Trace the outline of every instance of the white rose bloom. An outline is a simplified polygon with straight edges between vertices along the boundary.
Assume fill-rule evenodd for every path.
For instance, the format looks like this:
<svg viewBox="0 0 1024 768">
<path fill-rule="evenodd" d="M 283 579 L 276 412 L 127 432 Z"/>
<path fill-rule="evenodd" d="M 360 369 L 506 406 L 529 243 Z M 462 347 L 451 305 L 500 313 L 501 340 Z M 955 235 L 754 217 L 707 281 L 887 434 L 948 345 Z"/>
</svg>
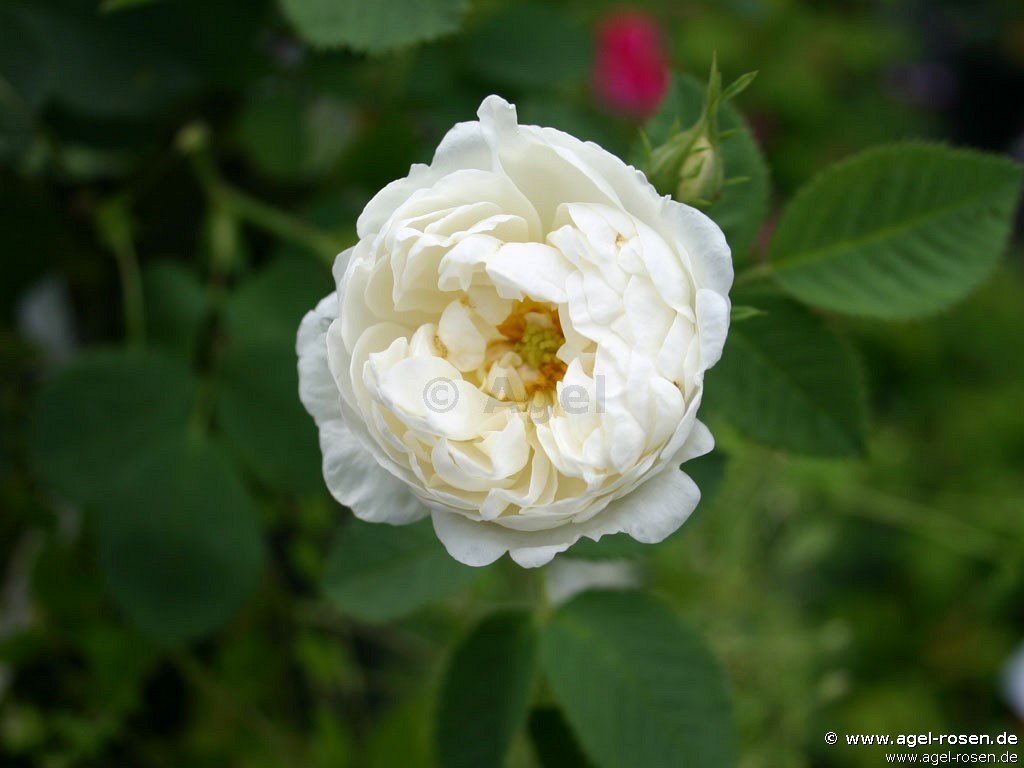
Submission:
<svg viewBox="0 0 1024 768">
<path fill-rule="evenodd" d="M 678 465 L 713 449 L 713 438 L 697 417 L 705 373 L 719 358 L 728 330 L 733 272 L 730 252 L 720 229 L 701 212 L 658 195 L 642 174 L 603 149 L 554 129 L 518 125 L 515 107 L 492 95 L 479 107 L 479 122 L 458 123 L 443 139 L 430 165 L 418 165 L 373 197 L 357 222 L 359 242 L 336 260 L 337 291 L 322 300 L 300 325 L 298 343 L 301 400 L 319 425 L 325 480 L 334 497 L 365 521 L 405 525 L 431 514 L 436 533 L 454 558 L 473 567 L 489 564 L 506 552 L 523 567 L 541 566 L 582 538 L 625 532 L 640 542 L 657 543 L 681 526 L 700 500 L 699 489 Z"/>
</svg>

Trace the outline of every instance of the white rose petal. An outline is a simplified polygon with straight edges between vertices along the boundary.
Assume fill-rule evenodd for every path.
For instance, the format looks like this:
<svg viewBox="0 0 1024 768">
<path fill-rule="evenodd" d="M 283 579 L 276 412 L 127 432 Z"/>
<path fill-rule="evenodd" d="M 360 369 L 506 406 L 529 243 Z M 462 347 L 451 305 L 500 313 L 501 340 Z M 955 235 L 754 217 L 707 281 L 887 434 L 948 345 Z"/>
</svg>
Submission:
<svg viewBox="0 0 1024 768">
<path fill-rule="evenodd" d="M 358 220 L 359 244 L 339 256 L 334 269 L 338 288 L 304 318 L 297 337 L 301 400 L 319 426 L 326 482 L 333 495 L 365 521 L 405 524 L 431 514 L 436 533 L 453 557 L 468 565 L 483 566 L 507 553 L 523 567 L 542 566 L 578 540 L 623 532 L 648 544 L 662 540 L 688 519 L 701 493 L 679 464 L 712 450 L 714 440 L 696 415 L 703 394 L 704 372 L 720 358 L 729 325 L 732 260 L 721 230 L 701 212 L 658 195 L 643 175 L 601 148 L 554 129 L 518 125 L 514 106 L 492 95 L 479 107 L 479 121 L 458 124 L 444 137 L 430 165 L 420 165 L 373 197 Z"/>
</svg>

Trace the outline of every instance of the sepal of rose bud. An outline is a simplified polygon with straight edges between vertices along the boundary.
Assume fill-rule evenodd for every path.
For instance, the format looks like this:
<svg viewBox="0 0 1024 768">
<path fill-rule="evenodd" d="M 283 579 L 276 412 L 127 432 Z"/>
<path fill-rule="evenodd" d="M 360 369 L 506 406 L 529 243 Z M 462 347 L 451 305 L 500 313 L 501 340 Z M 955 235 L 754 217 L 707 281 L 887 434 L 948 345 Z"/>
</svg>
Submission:
<svg viewBox="0 0 1024 768">
<path fill-rule="evenodd" d="M 697 121 L 685 130 L 674 130 L 664 144 L 648 152 L 648 177 L 660 193 L 672 195 L 678 201 L 701 208 L 707 207 L 719 197 L 723 189 L 731 183 L 739 183 L 739 179 L 726 180 L 722 143 L 729 138 L 732 132 L 719 132 L 718 111 L 722 103 L 734 97 L 747 88 L 756 76 L 756 72 L 746 73 L 723 90 L 716 58 L 713 58 L 702 111 Z"/>
</svg>

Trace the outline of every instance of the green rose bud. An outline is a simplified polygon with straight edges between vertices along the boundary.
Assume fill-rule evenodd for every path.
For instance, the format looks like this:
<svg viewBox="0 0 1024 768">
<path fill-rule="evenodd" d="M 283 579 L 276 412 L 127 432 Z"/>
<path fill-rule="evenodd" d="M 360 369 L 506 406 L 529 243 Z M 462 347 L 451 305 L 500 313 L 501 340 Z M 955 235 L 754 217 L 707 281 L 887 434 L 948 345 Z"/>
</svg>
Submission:
<svg viewBox="0 0 1024 768">
<path fill-rule="evenodd" d="M 648 153 L 648 177 L 660 193 L 672 195 L 678 201 L 701 208 L 711 205 L 720 195 L 724 187 L 739 180 L 726 180 L 721 145 L 729 136 L 718 131 L 718 110 L 720 105 L 746 89 L 756 76 L 756 72 L 746 73 L 723 90 L 716 59 L 713 58 L 702 112 L 697 121 L 686 130 L 676 132 L 663 144 Z"/>
</svg>

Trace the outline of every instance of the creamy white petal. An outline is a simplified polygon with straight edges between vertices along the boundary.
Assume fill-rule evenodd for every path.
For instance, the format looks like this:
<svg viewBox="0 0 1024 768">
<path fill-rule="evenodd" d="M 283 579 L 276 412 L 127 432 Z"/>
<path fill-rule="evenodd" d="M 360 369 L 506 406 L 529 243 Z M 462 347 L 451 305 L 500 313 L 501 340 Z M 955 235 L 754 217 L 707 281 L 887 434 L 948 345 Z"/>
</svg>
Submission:
<svg viewBox="0 0 1024 768">
<path fill-rule="evenodd" d="M 697 486 L 689 476 L 671 464 L 655 476 L 647 480 L 622 498 L 612 503 L 602 514 L 618 521 L 622 530 L 638 541 L 649 544 L 658 543 L 677 530 L 686 520 L 697 506 L 701 495 Z"/>
<path fill-rule="evenodd" d="M 669 232 L 683 246 L 692 266 L 696 287 L 710 289 L 726 297 L 732 285 L 734 273 L 731 251 L 720 228 L 704 212 L 666 198 L 663 211 L 664 219 L 671 228 Z"/>
<path fill-rule="evenodd" d="M 728 299 L 724 296 L 707 289 L 698 290 L 696 298 L 696 306 L 697 324 L 700 329 L 700 342 L 701 366 L 703 370 L 709 369 L 716 364 L 721 357 L 729 328 L 731 307 Z"/>
<path fill-rule="evenodd" d="M 487 521 L 473 521 L 458 513 L 436 510 L 431 513 L 435 531 L 451 556 L 464 564 L 476 567 L 489 565 L 507 552 L 516 563 L 524 567 L 539 567 L 548 563 L 559 553 L 565 551 L 583 536 L 596 540 L 605 535 L 621 532 L 622 528 L 615 521 L 598 517 L 583 524 L 568 524 L 541 531 L 515 531 Z"/>
<path fill-rule="evenodd" d="M 699 420 L 695 420 L 691 431 L 681 450 L 670 459 L 670 464 L 683 463 L 711 452 L 715 446 L 715 441 L 713 435 L 704 423 Z"/>
<path fill-rule="evenodd" d="M 498 250 L 486 261 L 486 270 L 502 298 L 513 299 L 531 298 L 535 300 L 559 304 L 566 300 L 565 284 L 570 271 L 569 266 L 556 249 L 540 243 L 508 243 Z"/>
<path fill-rule="evenodd" d="M 297 345 L 300 400 L 318 425 L 326 421 L 340 418 L 339 401 L 340 393 L 329 368 L 327 342 L 327 331 L 337 314 L 338 307 L 337 294 L 332 292 L 318 303 L 314 309 L 306 314 L 301 323 L 297 336 Z"/>
<path fill-rule="evenodd" d="M 429 510 L 412 493 L 407 485 L 387 472 L 341 419 L 324 422 L 320 427 L 320 443 L 323 454 L 323 471 L 328 488 L 335 499 L 351 509 L 356 516 L 368 522 L 378 522 L 399 525 L 414 522 L 426 516 Z"/>
<path fill-rule="evenodd" d="M 472 371 L 483 364 L 488 341 L 479 323 L 474 320 L 474 314 L 463 301 L 456 300 L 450 303 L 441 316 L 437 329 L 438 338 L 443 345 L 443 356 L 460 371 Z"/>
</svg>

